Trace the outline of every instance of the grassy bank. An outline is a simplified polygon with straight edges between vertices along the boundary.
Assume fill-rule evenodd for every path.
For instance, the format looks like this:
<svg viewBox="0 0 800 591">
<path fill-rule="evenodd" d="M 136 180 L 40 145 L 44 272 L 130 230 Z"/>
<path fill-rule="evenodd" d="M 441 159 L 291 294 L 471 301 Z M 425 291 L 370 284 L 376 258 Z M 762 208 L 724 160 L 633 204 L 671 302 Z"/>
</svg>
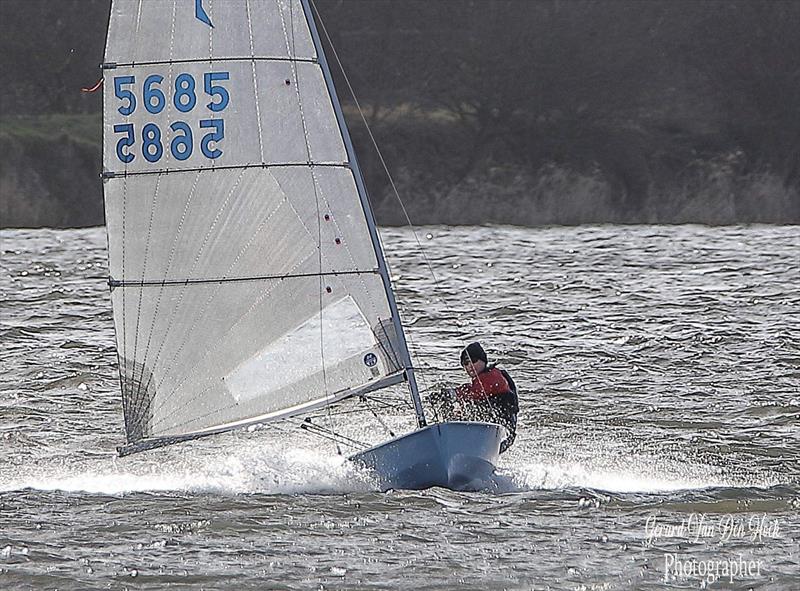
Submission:
<svg viewBox="0 0 800 591">
<path fill-rule="evenodd" d="M 36 117 L 5 117 L 0 120 L 0 149 L 5 156 L 0 162 L 0 227 L 77 227 L 103 224 L 102 186 L 99 178 L 101 155 L 101 128 L 99 115 L 47 115 Z"/>
<path fill-rule="evenodd" d="M 574 127 L 545 122 L 486 137 L 476 136 L 474 129 L 440 113 L 405 107 L 376 116 L 371 125 L 413 223 L 550 225 L 596 223 L 800 223 L 800 194 L 798 188 L 767 167 L 753 165 L 754 157 L 732 145 L 713 141 L 700 129 L 665 130 L 662 124 L 629 128 L 622 123 L 590 122 Z M 104 222 L 100 170 L 101 123 L 99 115 L 51 115 L 0 119 L 0 148 L 6 156 L 0 162 L 0 224 L 4 227 L 70 227 L 98 225 Z M 346 110 L 379 224 L 405 225 L 405 217 L 357 112 Z"/>
<path fill-rule="evenodd" d="M 414 223 L 478 224 L 487 222 L 526 225 L 569 225 L 589 223 L 702 223 L 716 225 L 743 223 L 800 223 L 800 190 L 784 174 L 757 160 L 759 156 L 705 129 L 706 121 L 684 119 L 679 126 L 655 117 L 645 124 L 633 125 L 622 120 L 584 120 L 576 123 L 517 120 L 486 133 L 447 117 L 418 110 L 405 110 L 402 114 L 386 113 L 371 126 L 402 198 Z M 363 125 L 354 115 L 351 128 L 378 219 L 385 224 L 406 224 L 405 217 Z"/>
<path fill-rule="evenodd" d="M 100 113 L 94 114 L 54 114 L 35 116 L 6 116 L 0 117 L 0 139 L 6 140 L 13 138 L 18 140 L 31 142 L 36 141 L 50 142 L 55 138 L 66 138 L 75 143 L 88 147 L 98 148 L 102 139 L 102 123 Z"/>
</svg>

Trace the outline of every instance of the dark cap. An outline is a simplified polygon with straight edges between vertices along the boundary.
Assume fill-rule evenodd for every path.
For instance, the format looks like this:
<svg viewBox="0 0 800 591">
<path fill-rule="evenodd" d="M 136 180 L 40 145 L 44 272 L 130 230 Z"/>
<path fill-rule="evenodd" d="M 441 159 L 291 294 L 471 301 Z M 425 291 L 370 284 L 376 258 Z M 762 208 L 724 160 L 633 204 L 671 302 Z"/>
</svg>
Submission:
<svg viewBox="0 0 800 591">
<path fill-rule="evenodd" d="M 486 354 L 479 342 L 473 342 L 464 349 L 461 354 L 461 365 L 465 365 L 468 361 L 475 362 L 479 360 L 488 363 Z"/>
</svg>

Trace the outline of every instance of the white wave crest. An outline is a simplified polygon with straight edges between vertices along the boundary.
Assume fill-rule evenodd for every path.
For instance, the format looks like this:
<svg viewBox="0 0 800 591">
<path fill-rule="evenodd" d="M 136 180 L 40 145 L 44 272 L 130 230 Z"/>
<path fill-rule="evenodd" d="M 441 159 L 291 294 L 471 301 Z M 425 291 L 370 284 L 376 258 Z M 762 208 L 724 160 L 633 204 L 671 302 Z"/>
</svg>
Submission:
<svg viewBox="0 0 800 591">
<path fill-rule="evenodd" d="M 0 492 L 28 489 L 114 495 L 144 492 L 174 492 L 236 494 L 256 494 L 342 493 L 375 490 L 376 486 L 367 475 L 342 456 L 331 455 L 307 448 L 282 449 L 274 445 L 257 445 L 232 453 L 218 452 L 193 456 L 171 452 L 127 459 L 94 460 L 66 465 L 62 462 L 42 463 L 13 475 L 0 473 Z"/>
</svg>

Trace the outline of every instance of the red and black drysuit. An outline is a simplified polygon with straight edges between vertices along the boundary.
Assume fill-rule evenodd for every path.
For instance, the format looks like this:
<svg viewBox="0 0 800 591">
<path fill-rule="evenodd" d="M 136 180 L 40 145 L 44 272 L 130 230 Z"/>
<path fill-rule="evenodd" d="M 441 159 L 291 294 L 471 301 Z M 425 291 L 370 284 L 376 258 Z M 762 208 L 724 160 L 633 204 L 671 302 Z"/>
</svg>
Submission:
<svg viewBox="0 0 800 591">
<path fill-rule="evenodd" d="M 466 407 L 471 419 L 499 424 L 505 427 L 508 432 L 508 437 L 501 444 L 500 453 L 504 452 L 514 442 L 518 412 L 519 412 L 518 398 L 515 384 L 507 372 L 493 365 L 487 367 L 473 378 L 472 383 L 461 386 L 455 389 L 456 398 Z"/>
</svg>

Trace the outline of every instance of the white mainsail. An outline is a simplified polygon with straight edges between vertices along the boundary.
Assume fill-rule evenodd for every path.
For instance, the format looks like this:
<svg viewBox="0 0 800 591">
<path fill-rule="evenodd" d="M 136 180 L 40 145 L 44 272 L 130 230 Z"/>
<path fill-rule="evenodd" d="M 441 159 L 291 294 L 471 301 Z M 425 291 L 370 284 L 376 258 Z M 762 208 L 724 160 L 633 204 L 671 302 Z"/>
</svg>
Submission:
<svg viewBox="0 0 800 591">
<path fill-rule="evenodd" d="M 104 186 L 112 297 L 129 452 L 301 412 L 346 396 L 414 377 L 363 186 L 306 3 L 297 0 L 113 0 L 105 55 L 104 130 Z"/>
</svg>

